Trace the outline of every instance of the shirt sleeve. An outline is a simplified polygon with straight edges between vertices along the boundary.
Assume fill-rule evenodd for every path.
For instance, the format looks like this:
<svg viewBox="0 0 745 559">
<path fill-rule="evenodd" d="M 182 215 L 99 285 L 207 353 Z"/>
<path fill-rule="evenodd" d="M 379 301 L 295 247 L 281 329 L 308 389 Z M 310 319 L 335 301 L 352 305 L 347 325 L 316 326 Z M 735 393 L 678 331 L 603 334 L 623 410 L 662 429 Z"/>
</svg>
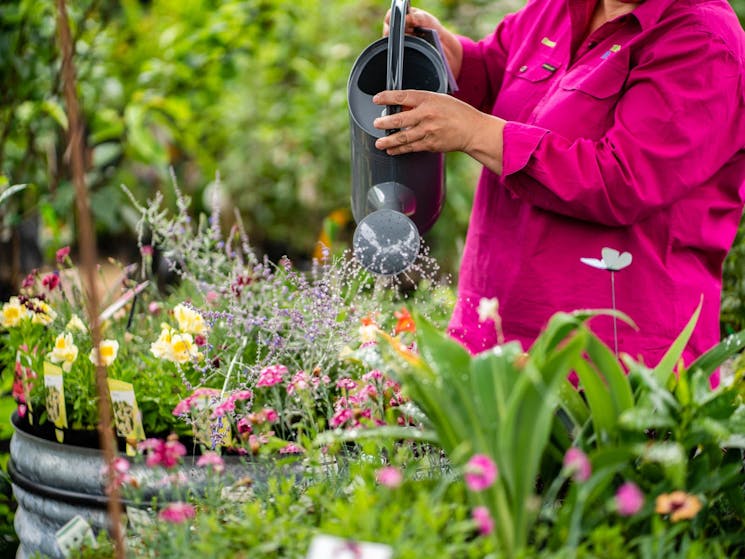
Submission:
<svg viewBox="0 0 745 559">
<path fill-rule="evenodd" d="M 502 82 L 507 61 L 514 24 L 517 14 L 508 14 L 500 23 L 493 34 L 477 42 L 464 36 L 459 37 L 463 50 L 463 54 L 460 72 L 457 80 L 459 89 L 454 96 L 485 112 L 490 112 Z"/>
<path fill-rule="evenodd" d="M 613 123 L 605 135 L 597 140 L 579 138 L 571 140 L 540 127 L 508 121 L 504 129 L 503 182 L 513 194 L 538 207 L 572 217 L 609 225 L 629 225 L 674 202 L 711 177 L 736 153 L 745 147 L 745 95 L 743 91 L 743 66 L 721 40 L 684 33 L 671 41 L 664 50 L 643 58 L 631 72 L 614 111 Z"/>
</svg>

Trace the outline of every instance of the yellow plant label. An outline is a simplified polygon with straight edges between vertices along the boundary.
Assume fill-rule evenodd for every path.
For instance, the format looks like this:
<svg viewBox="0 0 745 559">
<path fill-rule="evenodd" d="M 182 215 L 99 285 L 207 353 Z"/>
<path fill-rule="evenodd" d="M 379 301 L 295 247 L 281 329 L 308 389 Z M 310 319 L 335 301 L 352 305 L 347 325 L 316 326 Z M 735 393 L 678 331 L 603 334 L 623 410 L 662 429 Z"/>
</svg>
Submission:
<svg viewBox="0 0 745 559">
<path fill-rule="evenodd" d="M 58 442 L 62 443 L 64 438 L 64 433 L 62 429 L 67 428 L 67 420 L 64 393 L 63 372 L 62 368 L 45 360 L 44 365 L 44 385 L 46 389 L 46 404 L 48 417 L 56 427 L 55 432 Z"/>
<path fill-rule="evenodd" d="M 126 451 L 128 455 L 133 456 L 136 454 L 136 442 L 145 440 L 145 435 L 140 412 L 138 406 L 135 395 L 133 385 L 120 380 L 108 379 L 108 385 L 112 404 L 112 408 L 116 430 L 118 435 L 126 439 Z"/>
</svg>

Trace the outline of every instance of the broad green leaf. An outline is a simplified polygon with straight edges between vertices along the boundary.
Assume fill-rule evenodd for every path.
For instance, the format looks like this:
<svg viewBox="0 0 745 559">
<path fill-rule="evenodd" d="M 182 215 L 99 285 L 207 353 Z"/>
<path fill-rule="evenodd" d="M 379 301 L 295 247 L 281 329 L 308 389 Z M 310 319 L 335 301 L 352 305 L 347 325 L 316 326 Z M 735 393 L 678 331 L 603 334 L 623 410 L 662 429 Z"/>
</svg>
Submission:
<svg viewBox="0 0 745 559">
<path fill-rule="evenodd" d="M 589 335 L 587 343 L 587 352 L 592 362 L 599 371 L 607 383 L 616 413 L 619 414 L 625 410 L 631 408 L 634 404 L 633 394 L 626 374 L 622 368 L 613 352 L 594 335 Z"/>
<path fill-rule="evenodd" d="M 688 368 L 689 371 L 701 370 L 707 376 L 713 372 L 718 367 L 722 365 L 725 361 L 739 352 L 745 347 L 745 330 L 731 335 L 724 340 L 707 351 L 691 363 Z"/>
<path fill-rule="evenodd" d="M 702 296 L 696 309 L 684 328 L 676 339 L 666 352 L 662 359 L 653 370 L 655 376 L 664 386 L 673 374 L 673 371 L 679 360 L 691 336 L 696 324 L 702 308 L 703 302 L 703 296 Z"/>
<path fill-rule="evenodd" d="M 580 381 L 580 385 L 584 391 L 591 412 L 591 416 L 595 431 L 596 437 L 602 440 L 610 436 L 614 429 L 617 419 L 612 399 L 607 386 L 592 367 L 585 360 L 578 360 L 575 369 Z"/>
</svg>

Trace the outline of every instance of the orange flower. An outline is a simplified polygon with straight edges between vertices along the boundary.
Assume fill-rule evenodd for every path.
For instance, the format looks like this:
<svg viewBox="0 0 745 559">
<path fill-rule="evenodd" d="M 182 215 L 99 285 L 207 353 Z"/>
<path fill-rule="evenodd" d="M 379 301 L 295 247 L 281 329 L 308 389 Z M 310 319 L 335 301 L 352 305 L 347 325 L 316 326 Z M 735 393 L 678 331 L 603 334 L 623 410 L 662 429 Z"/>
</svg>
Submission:
<svg viewBox="0 0 745 559">
<path fill-rule="evenodd" d="M 656 499 L 655 513 L 665 515 L 669 515 L 672 522 L 694 518 L 702 507 L 700 500 L 694 495 L 690 495 L 682 491 L 675 491 L 671 493 L 659 495 Z"/>
<path fill-rule="evenodd" d="M 403 308 L 398 311 L 394 311 L 394 317 L 398 320 L 396 325 L 394 329 L 394 334 L 398 335 L 399 333 L 404 332 L 415 332 L 416 328 L 415 323 L 410 313 L 406 308 Z"/>
</svg>

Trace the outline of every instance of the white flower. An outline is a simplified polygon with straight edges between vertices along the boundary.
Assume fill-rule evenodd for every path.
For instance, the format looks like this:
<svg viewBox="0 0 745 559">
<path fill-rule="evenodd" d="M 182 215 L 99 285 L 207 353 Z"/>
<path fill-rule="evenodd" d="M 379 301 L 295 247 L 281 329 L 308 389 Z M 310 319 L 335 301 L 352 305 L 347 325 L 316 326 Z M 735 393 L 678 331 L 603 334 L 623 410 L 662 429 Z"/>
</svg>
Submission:
<svg viewBox="0 0 745 559">
<path fill-rule="evenodd" d="M 486 297 L 480 299 L 478 310 L 479 322 L 483 323 L 490 319 L 496 322 L 499 318 L 499 303 L 497 298 L 484 298 Z"/>
<path fill-rule="evenodd" d="M 74 314 L 67 323 L 66 328 L 69 331 L 77 331 L 81 333 L 86 333 L 87 329 L 85 325 L 81 319 L 75 314 Z"/>
<path fill-rule="evenodd" d="M 110 366 L 117 357 L 119 344 L 116 340 L 105 339 L 101 341 L 98 348 L 92 348 L 89 357 L 90 361 L 95 365 Z M 100 351 L 100 361 L 99 358 L 99 349 Z"/>
<path fill-rule="evenodd" d="M 49 359 L 54 363 L 62 363 L 62 368 L 65 372 L 69 372 L 78 355 L 78 347 L 74 344 L 72 336 L 70 333 L 65 332 L 58 335 L 55 341 L 54 349 L 49 355 Z"/>
<path fill-rule="evenodd" d="M 180 332 L 197 335 L 200 334 L 205 334 L 209 329 L 201 314 L 183 304 L 179 304 L 174 309 L 174 315 L 178 323 Z"/>
<path fill-rule="evenodd" d="M 19 325 L 22 319 L 28 316 L 29 312 L 27 308 L 19 302 L 18 297 L 11 297 L 8 303 L 4 303 L 0 317 L 0 325 L 5 328 L 15 327 Z"/>
<path fill-rule="evenodd" d="M 586 257 L 580 258 L 580 261 L 585 264 L 595 268 L 611 271 L 618 271 L 630 265 L 632 261 L 632 257 L 631 253 L 627 252 L 620 253 L 618 250 L 604 246 L 601 251 L 601 259 L 598 259 Z"/>
</svg>

